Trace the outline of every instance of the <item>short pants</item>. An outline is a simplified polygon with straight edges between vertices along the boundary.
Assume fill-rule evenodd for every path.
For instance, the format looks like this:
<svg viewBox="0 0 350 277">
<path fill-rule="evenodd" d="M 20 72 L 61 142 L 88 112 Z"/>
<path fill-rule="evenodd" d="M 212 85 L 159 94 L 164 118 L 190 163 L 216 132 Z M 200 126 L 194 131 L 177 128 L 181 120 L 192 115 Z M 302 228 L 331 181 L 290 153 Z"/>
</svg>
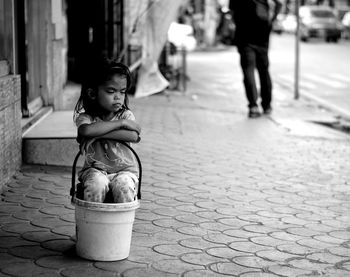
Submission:
<svg viewBox="0 0 350 277">
<path fill-rule="evenodd" d="M 138 182 L 138 177 L 134 173 L 127 171 L 123 171 L 116 173 L 112 174 L 108 174 L 104 171 L 93 168 L 88 168 L 83 171 L 79 177 L 79 178 L 83 185 L 84 193 L 83 193 L 85 202 L 86 201 L 103 203 L 105 201 L 107 193 L 111 190 L 113 197 L 113 203 L 119 203 L 131 202 L 136 200 Z"/>
</svg>

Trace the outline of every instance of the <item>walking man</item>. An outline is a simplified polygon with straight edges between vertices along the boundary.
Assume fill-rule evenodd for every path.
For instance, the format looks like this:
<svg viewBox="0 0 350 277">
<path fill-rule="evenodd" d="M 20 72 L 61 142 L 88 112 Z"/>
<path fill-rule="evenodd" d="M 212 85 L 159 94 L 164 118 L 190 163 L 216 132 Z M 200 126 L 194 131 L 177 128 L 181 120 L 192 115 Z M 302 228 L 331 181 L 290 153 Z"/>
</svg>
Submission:
<svg viewBox="0 0 350 277">
<path fill-rule="evenodd" d="M 260 83 L 260 88 L 261 106 L 264 114 L 270 114 L 272 111 L 271 103 L 272 99 L 272 83 L 269 71 L 269 60 L 268 55 L 269 41 L 272 25 L 281 9 L 282 5 L 281 0 L 272 0 L 274 8 L 271 14 L 270 9 L 269 0 L 230 0 L 230 8 L 233 14 L 234 21 L 236 26 L 235 41 L 240 57 L 240 63 L 243 74 L 243 80 L 249 109 L 248 116 L 252 118 L 260 117 L 261 113 L 257 103 L 258 99 L 258 93 L 255 78 L 255 68 L 258 72 Z"/>
</svg>

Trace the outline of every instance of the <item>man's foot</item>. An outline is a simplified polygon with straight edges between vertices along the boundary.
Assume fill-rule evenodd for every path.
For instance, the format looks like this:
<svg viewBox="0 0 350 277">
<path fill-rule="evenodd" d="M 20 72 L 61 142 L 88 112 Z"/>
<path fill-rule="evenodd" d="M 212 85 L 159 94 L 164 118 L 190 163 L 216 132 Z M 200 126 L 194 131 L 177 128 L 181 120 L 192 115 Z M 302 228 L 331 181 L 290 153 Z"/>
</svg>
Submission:
<svg viewBox="0 0 350 277">
<path fill-rule="evenodd" d="M 253 108 L 249 108 L 249 110 L 248 117 L 251 118 L 256 118 L 261 116 L 261 114 L 258 107 L 251 107 Z"/>
<path fill-rule="evenodd" d="M 266 115 L 270 115 L 272 112 L 272 108 L 270 107 L 265 109 L 264 110 L 264 114 Z"/>
</svg>

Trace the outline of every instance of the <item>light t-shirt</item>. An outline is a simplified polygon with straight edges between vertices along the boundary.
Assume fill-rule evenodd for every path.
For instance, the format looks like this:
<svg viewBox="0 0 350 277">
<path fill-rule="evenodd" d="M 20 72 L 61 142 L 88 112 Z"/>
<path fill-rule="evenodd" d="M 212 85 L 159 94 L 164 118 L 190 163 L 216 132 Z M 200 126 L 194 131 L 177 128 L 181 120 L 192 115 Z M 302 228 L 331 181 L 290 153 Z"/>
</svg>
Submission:
<svg viewBox="0 0 350 277">
<path fill-rule="evenodd" d="M 95 168 L 104 171 L 108 174 L 116 173 L 124 171 L 128 171 L 133 173 L 137 176 L 139 176 L 137 161 L 133 153 L 125 146 L 113 140 L 107 139 L 99 139 L 94 138 L 83 140 L 81 146 L 82 152 L 85 157 L 85 161 L 82 172 L 88 168 Z M 85 113 L 81 113 L 77 118 L 75 122 L 77 127 L 81 126 L 83 124 L 89 124 L 101 121 L 104 121 L 98 117 L 94 118 Z M 123 114 L 114 116 L 110 121 L 118 120 L 122 119 L 135 120 L 133 113 L 129 110 L 126 110 Z"/>
</svg>

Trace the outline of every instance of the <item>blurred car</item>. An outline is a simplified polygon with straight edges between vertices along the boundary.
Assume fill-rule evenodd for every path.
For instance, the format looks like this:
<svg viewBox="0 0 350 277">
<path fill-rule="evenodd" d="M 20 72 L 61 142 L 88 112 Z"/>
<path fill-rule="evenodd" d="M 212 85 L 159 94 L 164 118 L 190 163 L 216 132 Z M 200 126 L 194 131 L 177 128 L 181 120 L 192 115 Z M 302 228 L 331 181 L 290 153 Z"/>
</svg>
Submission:
<svg viewBox="0 0 350 277">
<path fill-rule="evenodd" d="M 336 15 L 335 10 L 327 6 L 303 6 L 299 8 L 300 22 L 300 36 L 302 41 L 307 41 L 311 38 L 324 38 L 328 42 L 332 41 L 337 42 L 341 37 L 342 30 L 343 28 L 341 23 L 338 19 Z"/>
<path fill-rule="evenodd" d="M 343 35 L 345 39 L 349 39 L 350 37 L 350 11 L 349 11 L 345 13 L 342 19 L 342 23 L 344 27 Z"/>
<path fill-rule="evenodd" d="M 283 29 L 283 32 L 289 33 L 293 33 L 294 34 L 296 30 L 297 26 L 297 22 L 296 17 L 294 14 L 288 14 L 284 15 L 280 15 L 282 16 L 280 20 L 281 20 L 281 24 Z"/>
</svg>

